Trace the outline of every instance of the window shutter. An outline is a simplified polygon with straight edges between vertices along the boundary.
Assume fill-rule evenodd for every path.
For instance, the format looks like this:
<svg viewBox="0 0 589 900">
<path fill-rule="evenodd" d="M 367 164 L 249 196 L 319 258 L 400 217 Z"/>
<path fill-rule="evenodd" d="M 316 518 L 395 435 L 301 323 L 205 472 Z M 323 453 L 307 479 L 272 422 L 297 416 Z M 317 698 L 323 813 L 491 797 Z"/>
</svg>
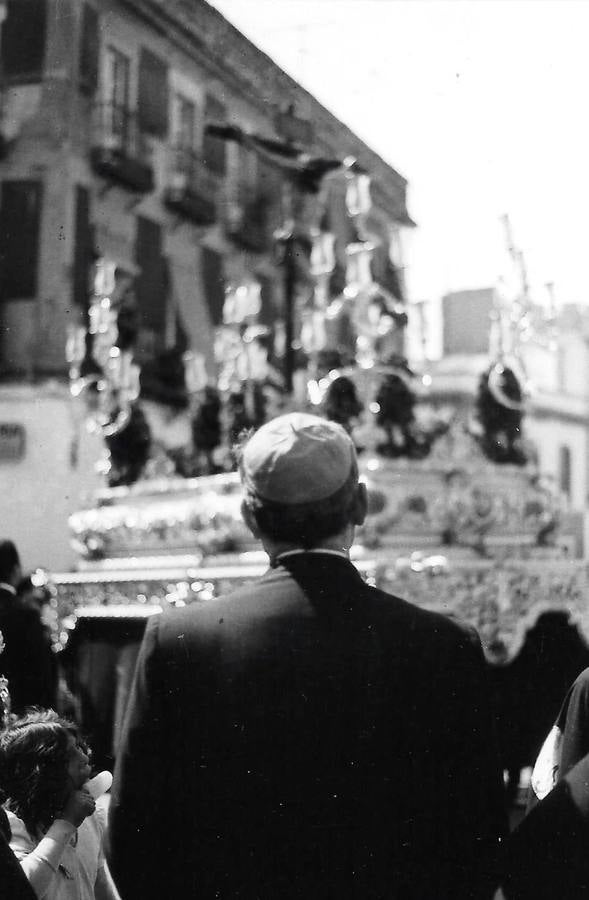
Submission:
<svg viewBox="0 0 589 900">
<path fill-rule="evenodd" d="M 387 236 L 379 234 L 380 242 L 375 248 L 372 255 L 370 268 L 374 281 L 399 300 L 403 299 L 401 284 L 398 273 L 390 258 Z"/>
<path fill-rule="evenodd" d="M 214 326 L 221 325 L 223 317 L 223 309 L 225 298 L 225 285 L 222 256 L 218 252 L 203 246 L 200 251 L 201 255 L 202 276 L 206 301 L 211 321 Z"/>
<path fill-rule="evenodd" d="M 140 327 L 152 331 L 163 345 L 166 329 L 167 279 L 166 259 L 162 256 L 162 225 L 138 215 L 136 237 L 135 258 L 140 270 L 135 282 L 135 288 L 138 306 Z"/>
<path fill-rule="evenodd" d="M 42 183 L 38 181 L 4 181 L 2 185 L 2 203 L 0 211 L 0 237 L 1 283 L 0 298 L 4 301 L 10 299 L 27 299 L 36 297 L 37 288 L 40 220 L 42 196 Z"/>
<path fill-rule="evenodd" d="M 210 170 L 224 176 L 226 172 L 226 148 L 225 141 L 220 138 L 207 134 L 205 129 L 203 144 L 203 156 L 205 164 Z M 207 95 L 205 107 L 205 122 L 218 124 L 226 122 L 226 109 L 224 104 L 211 95 Z"/>
<path fill-rule="evenodd" d="M 46 0 L 8 0 L 6 18 L 1 27 L 0 58 L 4 78 L 26 81 L 36 81 L 41 79 L 44 65 L 47 18 Z"/>
<path fill-rule="evenodd" d="M 402 282 L 399 276 L 399 272 L 388 257 L 388 253 L 384 265 L 384 271 L 380 282 L 384 288 L 390 292 L 397 300 L 403 301 L 403 295 Z"/>
<path fill-rule="evenodd" d="M 258 317 L 258 322 L 262 325 L 271 326 L 276 320 L 275 296 L 274 285 L 274 280 L 264 274 L 256 273 L 256 278 L 260 284 L 261 288 L 261 308 Z"/>
<path fill-rule="evenodd" d="M 261 193 L 265 196 L 274 197 L 280 199 L 282 186 L 284 177 L 276 166 L 271 164 L 262 157 L 258 157 L 256 162 L 257 174 L 256 180 Z"/>
<path fill-rule="evenodd" d="M 94 259 L 94 234 L 90 219 L 90 198 L 89 191 L 86 187 L 77 185 L 75 195 L 75 224 L 74 247 L 73 276 L 72 284 L 73 302 L 84 310 L 89 307 L 91 265 Z"/>
<path fill-rule="evenodd" d="M 559 485 L 561 492 L 570 498 L 571 492 L 571 472 L 572 468 L 571 463 L 571 452 L 569 447 L 565 445 L 561 445 L 559 452 L 560 459 L 559 462 Z"/>
<path fill-rule="evenodd" d="M 168 68 L 166 63 L 148 50 L 142 47 L 140 56 L 139 71 L 138 121 L 141 130 L 156 137 L 165 138 L 168 132 Z"/>
<path fill-rule="evenodd" d="M 79 82 L 80 90 L 86 93 L 92 94 L 96 91 L 98 84 L 99 60 L 99 16 L 97 10 L 88 3 L 84 2 L 82 8 L 79 60 Z"/>
</svg>

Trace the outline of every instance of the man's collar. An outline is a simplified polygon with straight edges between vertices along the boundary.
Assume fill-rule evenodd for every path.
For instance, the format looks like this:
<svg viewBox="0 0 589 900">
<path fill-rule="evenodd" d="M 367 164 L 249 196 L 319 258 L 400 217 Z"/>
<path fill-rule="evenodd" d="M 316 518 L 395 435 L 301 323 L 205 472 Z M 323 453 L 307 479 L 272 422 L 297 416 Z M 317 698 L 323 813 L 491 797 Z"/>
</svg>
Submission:
<svg viewBox="0 0 589 900">
<path fill-rule="evenodd" d="M 16 588 L 12 585 L 4 582 L 0 582 L 0 592 L 2 590 L 11 594 L 16 598 L 17 594 Z"/>
<path fill-rule="evenodd" d="M 305 549 L 301 548 L 285 551 L 280 553 L 272 560 L 272 564 L 275 565 L 284 559 L 298 555 L 329 555 L 339 557 L 349 561 L 350 558 L 348 552 L 325 548 Z"/>
</svg>

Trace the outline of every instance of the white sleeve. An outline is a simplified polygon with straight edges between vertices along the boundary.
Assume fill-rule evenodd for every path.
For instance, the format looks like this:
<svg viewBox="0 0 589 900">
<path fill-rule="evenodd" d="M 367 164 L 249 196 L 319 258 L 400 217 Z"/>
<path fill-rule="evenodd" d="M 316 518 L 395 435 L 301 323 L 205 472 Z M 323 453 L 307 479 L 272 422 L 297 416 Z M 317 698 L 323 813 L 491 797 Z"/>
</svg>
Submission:
<svg viewBox="0 0 589 900">
<path fill-rule="evenodd" d="M 72 824 L 64 820 L 56 820 L 36 846 L 20 818 L 10 814 L 11 837 L 10 846 L 17 857 L 28 880 L 40 900 L 44 897 L 56 874 L 64 851 L 76 830 Z"/>
<path fill-rule="evenodd" d="M 91 818 L 94 822 L 96 826 L 100 843 L 100 846 L 97 865 L 98 869 L 99 869 L 105 866 L 104 840 L 107 826 L 106 815 L 106 809 L 98 803 L 96 809 Z"/>
<path fill-rule="evenodd" d="M 19 861 L 25 858 L 34 849 L 35 844 L 28 832 L 22 820 L 8 810 L 7 815 L 11 831 L 10 846 L 13 852 Z"/>
<path fill-rule="evenodd" d="M 531 780 L 531 786 L 536 796 L 541 800 L 553 789 L 559 778 L 562 743 L 563 734 L 558 726 L 554 725 L 545 740 L 534 765 Z"/>
</svg>

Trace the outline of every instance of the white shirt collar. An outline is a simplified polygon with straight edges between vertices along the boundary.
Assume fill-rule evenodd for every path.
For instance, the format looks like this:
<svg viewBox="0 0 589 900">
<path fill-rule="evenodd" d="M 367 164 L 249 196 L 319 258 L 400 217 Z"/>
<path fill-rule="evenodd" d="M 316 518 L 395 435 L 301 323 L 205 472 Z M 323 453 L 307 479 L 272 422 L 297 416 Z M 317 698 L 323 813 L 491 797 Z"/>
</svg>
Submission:
<svg viewBox="0 0 589 900">
<path fill-rule="evenodd" d="M 13 595 L 13 596 L 17 596 L 17 592 L 15 587 L 12 585 L 8 583 L 2 582 L 0 582 L 0 590 L 3 590 Z"/>
<path fill-rule="evenodd" d="M 321 554 L 337 556 L 349 561 L 349 555 L 346 551 L 341 551 L 325 548 L 304 549 L 300 548 L 282 552 L 274 558 L 274 562 L 277 562 L 285 558 L 297 555 L 316 555 Z"/>
</svg>

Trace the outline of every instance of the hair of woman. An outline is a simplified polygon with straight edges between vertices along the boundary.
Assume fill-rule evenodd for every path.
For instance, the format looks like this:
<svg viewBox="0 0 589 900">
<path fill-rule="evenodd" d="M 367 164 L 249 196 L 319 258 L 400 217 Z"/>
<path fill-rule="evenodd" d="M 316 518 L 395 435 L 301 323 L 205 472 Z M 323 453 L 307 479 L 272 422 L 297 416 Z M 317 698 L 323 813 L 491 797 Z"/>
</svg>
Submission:
<svg viewBox="0 0 589 900">
<path fill-rule="evenodd" d="M 76 725 L 51 710 L 34 710 L 19 718 L 12 717 L 5 728 L 0 732 L 0 795 L 5 807 L 21 819 L 32 836 L 45 832 L 62 811 L 71 787 L 68 772 L 69 753 L 71 745 L 70 736 L 88 753 L 88 748 L 80 737 Z"/>
</svg>

